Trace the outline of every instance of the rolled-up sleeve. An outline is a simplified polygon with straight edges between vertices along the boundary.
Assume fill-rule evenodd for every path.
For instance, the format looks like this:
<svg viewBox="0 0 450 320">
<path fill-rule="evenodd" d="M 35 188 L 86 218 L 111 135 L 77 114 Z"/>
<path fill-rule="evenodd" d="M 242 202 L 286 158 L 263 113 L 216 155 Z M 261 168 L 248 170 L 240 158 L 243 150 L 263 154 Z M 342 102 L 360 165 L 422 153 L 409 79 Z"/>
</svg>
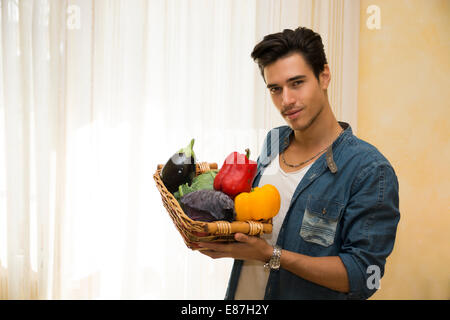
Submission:
<svg viewBox="0 0 450 320">
<path fill-rule="evenodd" d="M 345 211 L 342 222 L 342 244 L 339 255 L 347 271 L 349 282 L 349 299 L 366 299 L 373 295 L 379 287 L 379 281 L 384 274 L 386 259 L 393 250 L 398 222 L 400 218 L 398 193 L 399 189 L 397 178 L 393 169 L 389 164 L 383 162 L 379 163 L 373 162 L 360 172 L 351 189 L 351 196 Z"/>
</svg>

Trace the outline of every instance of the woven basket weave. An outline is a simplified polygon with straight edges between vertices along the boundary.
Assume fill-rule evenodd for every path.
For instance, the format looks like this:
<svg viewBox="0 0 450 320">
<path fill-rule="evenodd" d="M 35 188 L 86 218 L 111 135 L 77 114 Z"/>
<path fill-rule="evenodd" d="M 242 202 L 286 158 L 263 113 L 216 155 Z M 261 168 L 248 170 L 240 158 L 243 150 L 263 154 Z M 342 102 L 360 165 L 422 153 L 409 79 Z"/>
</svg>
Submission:
<svg viewBox="0 0 450 320">
<path fill-rule="evenodd" d="M 250 235 L 259 235 L 272 232 L 272 220 L 250 221 L 235 221 L 231 222 L 225 221 L 205 222 L 192 220 L 185 214 L 177 200 L 167 189 L 164 185 L 160 176 L 163 165 L 159 164 L 153 177 L 156 183 L 157 188 L 161 195 L 163 204 L 170 216 L 175 226 L 180 233 L 187 247 L 194 249 L 199 249 L 194 242 L 209 241 L 216 241 L 227 242 L 234 241 L 234 234 L 238 232 Z M 196 175 L 206 172 L 210 170 L 217 169 L 217 163 L 200 162 L 196 164 Z"/>
</svg>

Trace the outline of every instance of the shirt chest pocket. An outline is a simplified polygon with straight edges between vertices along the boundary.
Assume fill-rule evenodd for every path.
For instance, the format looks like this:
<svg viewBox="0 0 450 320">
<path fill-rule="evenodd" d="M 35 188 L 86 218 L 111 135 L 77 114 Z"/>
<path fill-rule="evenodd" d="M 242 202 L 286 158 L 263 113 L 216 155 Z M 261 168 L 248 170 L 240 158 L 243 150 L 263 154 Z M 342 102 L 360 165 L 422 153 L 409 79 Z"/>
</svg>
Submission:
<svg viewBox="0 0 450 320">
<path fill-rule="evenodd" d="M 335 236 L 337 227 L 344 205 L 338 202 L 323 199 L 319 199 L 309 196 L 306 206 L 300 230 L 300 235 L 304 241 L 318 244 L 325 247 L 328 247 L 334 243 Z"/>
</svg>

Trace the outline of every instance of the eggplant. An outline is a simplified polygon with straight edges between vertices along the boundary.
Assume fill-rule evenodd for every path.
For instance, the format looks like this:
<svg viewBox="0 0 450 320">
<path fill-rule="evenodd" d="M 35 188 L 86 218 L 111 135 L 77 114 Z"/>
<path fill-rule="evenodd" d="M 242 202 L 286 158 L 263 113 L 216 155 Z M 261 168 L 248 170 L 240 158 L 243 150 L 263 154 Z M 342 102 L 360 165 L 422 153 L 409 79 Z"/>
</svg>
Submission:
<svg viewBox="0 0 450 320">
<path fill-rule="evenodd" d="M 168 191 L 172 193 L 172 194 L 177 191 L 179 186 L 186 183 L 191 184 L 195 176 L 196 170 L 196 158 L 193 150 L 194 140 L 193 138 L 190 143 L 186 147 L 181 149 L 177 152 L 173 154 L 171 158 L 165 164 L 161 171 L 161 178 Z"/>
</svg>

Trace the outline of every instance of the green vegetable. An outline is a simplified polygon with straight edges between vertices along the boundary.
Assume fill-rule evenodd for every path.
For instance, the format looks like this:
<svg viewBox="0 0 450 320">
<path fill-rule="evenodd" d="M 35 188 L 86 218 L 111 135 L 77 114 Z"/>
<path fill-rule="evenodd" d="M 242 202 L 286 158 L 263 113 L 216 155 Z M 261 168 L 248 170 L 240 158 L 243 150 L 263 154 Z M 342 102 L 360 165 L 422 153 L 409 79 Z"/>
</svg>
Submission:
<svg viewBox="0 0 450 320">
<path fill-rule="evenodd" d="M 194 178 L 191 185 L 187 183 L 183 184 L 178 187 L 178 191 L 175 192 L 174 195 L 177 200 L 180 201 L 181 197 L 192 192 L 200 190 L 214 190 L 213 183 L 216 176 L 219 170 L 211 170 L 199 175 Z"/>
</svg>

